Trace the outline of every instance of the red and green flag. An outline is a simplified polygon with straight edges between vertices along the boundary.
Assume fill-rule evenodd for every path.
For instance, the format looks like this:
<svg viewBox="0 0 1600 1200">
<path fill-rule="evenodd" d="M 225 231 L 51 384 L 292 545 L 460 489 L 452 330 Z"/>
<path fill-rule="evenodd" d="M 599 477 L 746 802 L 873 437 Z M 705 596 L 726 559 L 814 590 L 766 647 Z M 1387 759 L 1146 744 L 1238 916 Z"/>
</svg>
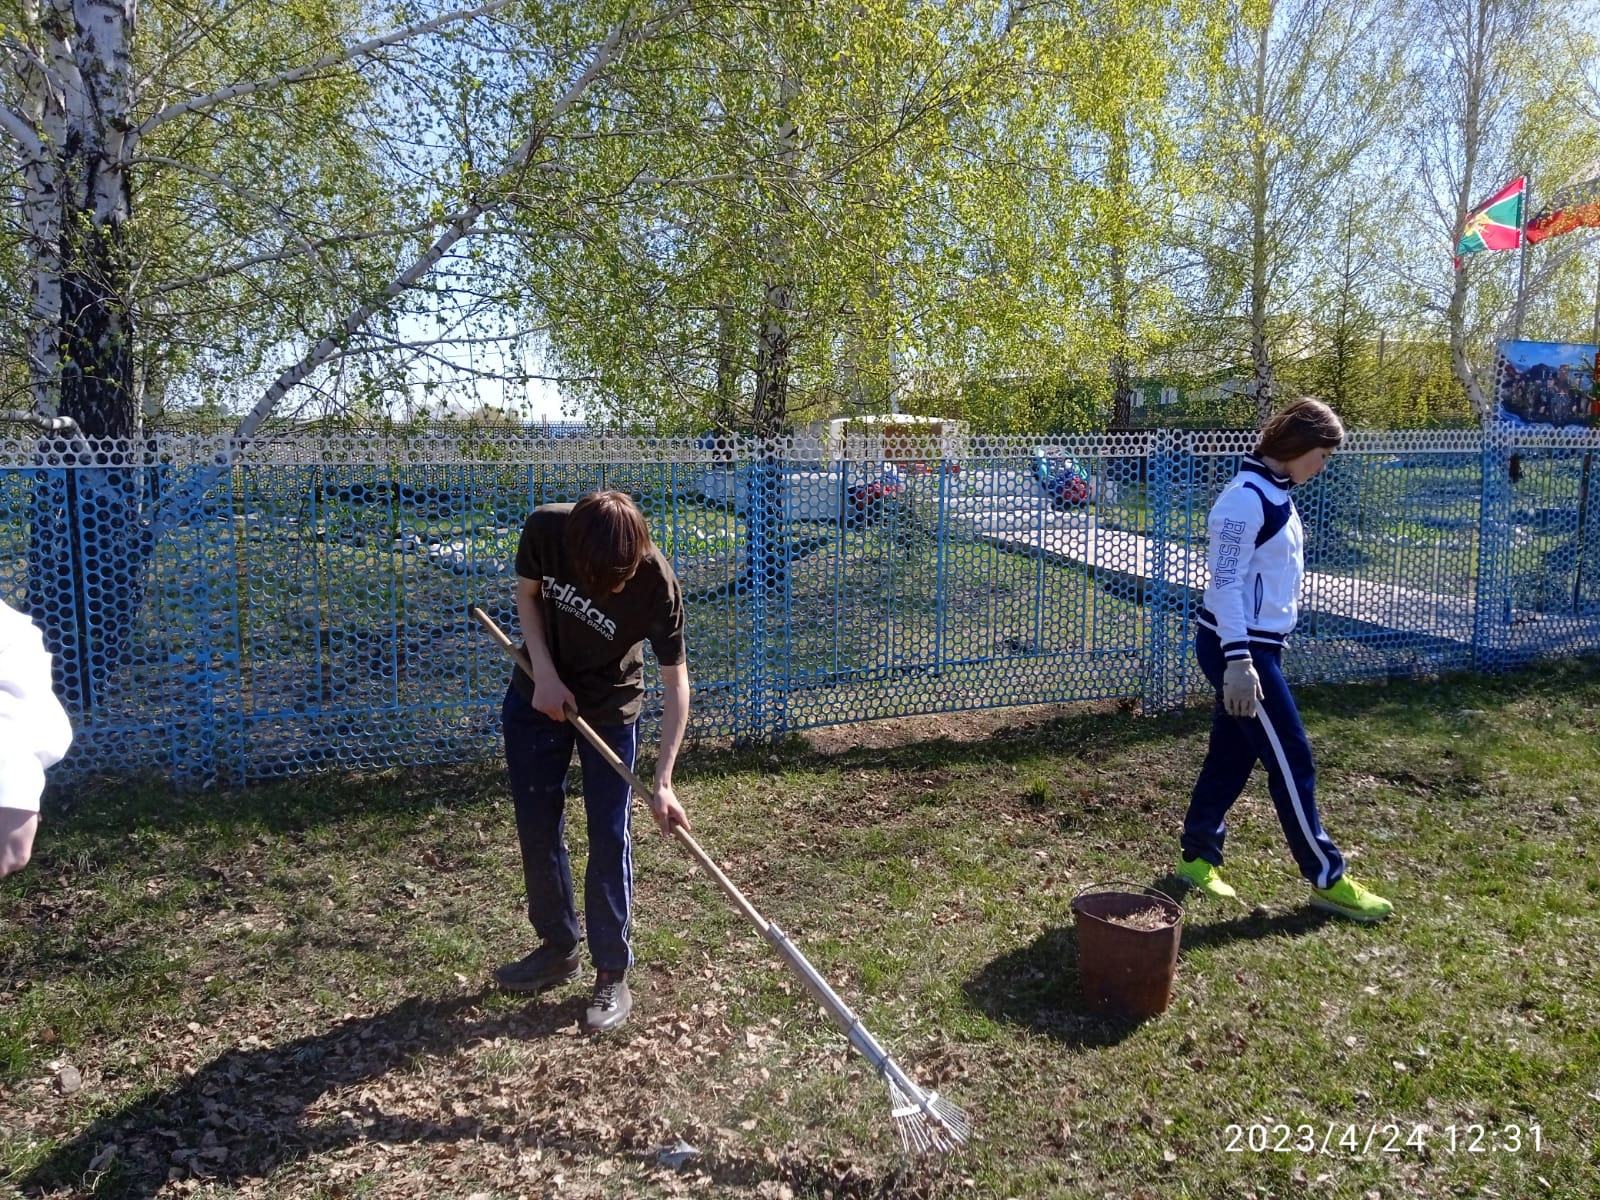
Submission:
<svg viewBox="0 0 1600 1200">
<path fill-rule="evenodd" d="M 1526 236 L 1529 243 L 1537 243 L 1545 238 L 1560 235 L 1582 227 L 1600 227 L 1600 173 L 1591 178 L 1571 183 L 1555 191 L 1547 203 L 1538 210 L 1526 226 Z"/>
<path fill-rule="evenodd" d="M 1526 177 L 1519 177 L 1467 214 L 1456 247 L 1456 269 L 1460 268 L 1462 256 L 1476 252 L 1518 249 L 1522 244 L 1522 218 L 1526 187 Z"/>
</svg>

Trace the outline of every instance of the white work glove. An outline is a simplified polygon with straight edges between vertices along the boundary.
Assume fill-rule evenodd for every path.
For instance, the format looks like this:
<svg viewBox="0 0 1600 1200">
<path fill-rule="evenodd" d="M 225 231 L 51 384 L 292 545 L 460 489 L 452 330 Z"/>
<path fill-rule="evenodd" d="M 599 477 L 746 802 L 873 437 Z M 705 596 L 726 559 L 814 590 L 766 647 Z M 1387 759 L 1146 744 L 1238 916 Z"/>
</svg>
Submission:
<svg viewBox="0 0 1600 1200">
<path fill-rule="evenodd" d="M 1257 714 L 1258 701 L 1264 697 L 1259 677 L 1251 660 L 1247 659 L 1230 660 L 1225 668 L 1222 685 L 1222 697 L 1225 711 L 1232 716 L 1239 718 L 1252 718 Z"/>
</svg>

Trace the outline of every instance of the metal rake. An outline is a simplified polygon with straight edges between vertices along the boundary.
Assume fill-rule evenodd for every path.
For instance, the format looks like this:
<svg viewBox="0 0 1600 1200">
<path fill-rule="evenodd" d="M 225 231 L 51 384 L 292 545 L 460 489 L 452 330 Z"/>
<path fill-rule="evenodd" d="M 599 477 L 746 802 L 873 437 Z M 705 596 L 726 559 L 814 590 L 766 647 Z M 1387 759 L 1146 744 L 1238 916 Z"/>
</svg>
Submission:
<svg viewBox="0 0 1600 1200">
<path fill-rule="evenodd" d="M 951 1152 L 970 1139 L 971 1127 L 967 1114 L 956 1104 L 919 1086 L 899 1066 L 777 925 L 764 918 L 686 829 L 674 825 L 673 836 L 720 887 L 731 902 L 770 943 L 836 1025 L 885 1082 L 890 1095 L 891 1113 L 904 1148 L 913 1153 Z M 577 730 L 642 797 L 653 793 L 569 705 L 566 715 Z M 514 663 L 532 678 L 531 666 L 525 652 L 480 607 L 470 610 Z"/>
</svg>

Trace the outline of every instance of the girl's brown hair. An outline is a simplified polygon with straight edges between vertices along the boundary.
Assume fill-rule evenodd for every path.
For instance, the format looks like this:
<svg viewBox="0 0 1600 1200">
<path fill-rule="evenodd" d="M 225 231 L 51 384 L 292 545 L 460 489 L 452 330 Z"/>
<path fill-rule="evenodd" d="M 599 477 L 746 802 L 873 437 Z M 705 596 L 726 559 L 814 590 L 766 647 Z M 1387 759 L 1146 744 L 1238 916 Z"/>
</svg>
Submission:
<svg viewBox="0 0 1600 1200">
<path fill-rule="evenodd" d="M 630 496 L 624 492 L 609 490 L 590 493 L 581 498 L 570 513 L 564 536 L 565 545 L 580 584 L 594 597 L 606 595 L 631 578 L 650 551 L 651 541 L 644 518 Z"/>
<path fill-rule="evenodd" d="M 1344 441 L 1345 431 L 1339 418 L 1327 404 L 1314 398 L 1305 398 L 1290 404 L 1271 417 L 1261 431 L 1254 452 L 1257 458 L 1267 457 L 1283 463 L 1317 448 L 1335 449 Z"/>
</svg>

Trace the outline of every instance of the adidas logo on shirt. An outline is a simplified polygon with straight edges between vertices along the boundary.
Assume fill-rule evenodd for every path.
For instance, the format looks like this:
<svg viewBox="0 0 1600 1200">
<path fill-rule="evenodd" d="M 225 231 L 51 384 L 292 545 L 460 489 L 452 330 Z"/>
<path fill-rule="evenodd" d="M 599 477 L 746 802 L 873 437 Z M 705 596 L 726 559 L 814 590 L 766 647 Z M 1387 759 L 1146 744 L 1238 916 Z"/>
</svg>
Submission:
<svg viewBox="0 0 1600 1200">
<path fill-rule="evenodd" d="M 617 630 L 616 623 L 597 608 L 572 585 L 557 582 L 552 576 L 546 575 L 543 579 L 543 589 L 556 605 L 569 614 L 583 621 L 592 629 L 609 639 L 615 638 Z"/>
</svg>

